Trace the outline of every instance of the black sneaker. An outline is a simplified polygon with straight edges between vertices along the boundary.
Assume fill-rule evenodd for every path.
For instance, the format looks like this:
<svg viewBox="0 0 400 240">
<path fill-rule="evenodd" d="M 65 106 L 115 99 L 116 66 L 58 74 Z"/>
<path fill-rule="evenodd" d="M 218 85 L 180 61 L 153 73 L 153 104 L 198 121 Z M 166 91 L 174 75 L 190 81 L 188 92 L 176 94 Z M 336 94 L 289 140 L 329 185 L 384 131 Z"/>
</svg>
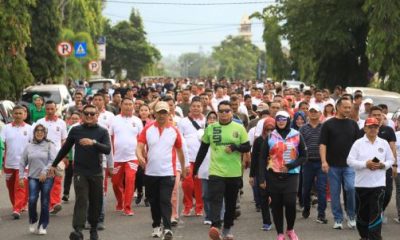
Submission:
<svg viewBox="0 0 400 240">
<path fill-rule="evenodd" d="M 308 209 L 303 209 L 302 213 L 302 217 L 305 219 L 307 219 L 310 215 L 310 210 Z"/>
<path fill-rule="evenodd" d="M 20 219 L 21 214 L 19 212 L 15 211 L 12 213 L 12 216 L 15 221 L 16 220 Z"/>
<path fill-rule="evenodd" d="M 82 240 L 84 239 L 83 236 L 82 232 L 80 231 L 74 231 L 70 233 L 69 238 L 71 240 Z"/>
<path fill-rule="evenodd" d="M 317 223 L 323 224 L 327 224 L 328 222 L 328 221 L 325 217 L 321 216 L 319 216 L 316 220 Z"/>
<path fill-rule="evenodd" d="M 98 233 L 96 229 L 91 229 L 90 232 L 90 240 L 99 240 Z"/>
<path fill-rule="evenodd" d="M 143 193 L 138 193 L 138 194 L 135 200 L 135 204 L 138 205 L 141 203 L 143 195 Z"/>
<path fill-rule="evenodd" d="M 64 202 L 68 202 L 69 200 L 69 195 L 64 195 L 62 198 L 62 199 Z"/>
</svg>

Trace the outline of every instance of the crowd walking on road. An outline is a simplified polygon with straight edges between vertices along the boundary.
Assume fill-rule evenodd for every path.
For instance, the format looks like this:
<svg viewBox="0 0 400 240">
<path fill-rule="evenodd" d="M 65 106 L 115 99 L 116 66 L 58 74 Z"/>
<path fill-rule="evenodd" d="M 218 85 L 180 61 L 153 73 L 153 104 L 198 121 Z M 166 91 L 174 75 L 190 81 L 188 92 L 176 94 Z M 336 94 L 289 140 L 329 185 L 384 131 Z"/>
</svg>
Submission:
<svg viewBox="0 0 400 240">
<path fill-rule="evenodd" d="M 99 231 L 107 230 L 105 205 L 109 194 L 115 194 L 114 211 L 120 212 L 121 217 L 138 217 L 134 207 L 143 201 L 153 219 L 149 226 L 149 237 L 174 240 L 174 227 L 180 224 L 180 218 L 194 217 L 209 228 L 203 237 L 213 240 L 235 240 L 235 225 L 240 224 L 241 204 L 240 200 L 244 184 L 250 184 L 254 203 L 254 211 L 260 212 L 260 231 L 275 231 L 277 240 L 302 240 L 301 232 L 296 226 L 296 218 L 309 219 L 316 215 L 315 224 L 330 224 L 338 231 L 347 228 L 354 230 L 362 240 L 380 240 L 384 234 L 381 226 L 389 221 L 400 223 L 400 179 L 398 165 L 400 161 L 400 119 L 390 119 L 385 103 L 376 104 L 359 90 L 349 94 L 340 86 L 336 86 L 332 95 L 328 89 L 297 89 L 268 80 L 261 82 L 220 79 L 159 78 L 143 81 L 122 81 L 112 86 L 107 83 L 92 96 L 79 86 L 69 88 L 75 99 L 59 117 L 56 103 L 39 94 L 33 96 L 31 106 L 16 105 L 12 111 L 13 121 L 0 129 L 0 167 L 4 173 L 10 201 L 10 214 L 16 221 L 26 219 L 29 233 L 43 235 L 52 229 L 51 216 L 63 211 L 64 202 L 74 202 L 70 240 L 84 240 L 84 229 L 89 229 L 90 240 L 100 240 Z M 396 218 L 388 219 L 388 205 L 393 197 L 396 202 Z M 244 174 L 249 174 L 249 183 L 243 181 Z M 312 205 L 316 205 L 316 213 L 312 214 Z M 327 211 L 331 211 L 333 219 L 328 218 Z M 40 198 L 40 214 L 36 209 Z M 28 210 L 28 219 L 23 215 Z"/>
</svg>

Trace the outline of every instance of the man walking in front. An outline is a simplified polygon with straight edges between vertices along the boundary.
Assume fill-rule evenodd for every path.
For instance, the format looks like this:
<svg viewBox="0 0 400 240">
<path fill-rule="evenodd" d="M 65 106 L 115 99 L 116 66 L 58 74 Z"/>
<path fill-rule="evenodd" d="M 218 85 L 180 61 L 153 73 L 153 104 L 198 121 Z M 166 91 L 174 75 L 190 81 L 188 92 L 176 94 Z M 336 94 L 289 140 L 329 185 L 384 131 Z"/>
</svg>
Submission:
<svg viewBox="0 0 400 240">
<path fill-rule="evenodd" d="M 196 159 L 193 176 L 196 176 L 199 168 L 207 154 L 209 148 L 211 145 L 211 159 L 209 171 L 209 185 L 210 207 L 210 217 L 212 225 L 209 231 L 209 236 L 212 240 L 227 239 L 234 239 L 230 229 L 234 223 L 236 204 L 239 189 L 241 185 L 242 168 L 241 153 L 246 153 L 250 151 L 250 145 L 247 133 L 243 125 L 232 121 L 233 118 L 232 109 L 229 101 L 221 101 L 218 106 L 218 112 L 219 122 L 208 126 L 205 131 L 199 151 Z M 224 227 L 221 235 L 220 233 L 221 219 L 220 214 L 223 200 L 225 203 Z"/>
<path fill-rule="evenodd" d="M 169 118 L 169 106 L 167 102 L 161 101 L 155 105 L 154 111 L 156 118 L 155 122 L 145 127 L 138 137 L 138 145 L 136 153 L 139 163 L 145 170 L 145 177 L 146 193 L 150 202 L 153 223 L 152 224 L 153 230 L 152 237 L 160 237 L 163 235 L 163 240 L 173 240 L 173 235 L 171 228 L 171 221 L 172 209 L 171 198 L 175 182 L 177 158 L 178 157 L 181 166 L 185 166 L 185 159 L 182 147 L 182 141 L 181 134 L 178 129 L 171 125 Z M 181 175 L 184 179 L 186 175 L 185 167 L 181 167 Z M 164 232 L 161 231 L 161 218 L 163 222 Z"/>
<path fill-rule="evenodd" d="M 322 125 L 320 140 L 320 154 L 323 171 L 328 174 L 328 178 L 331 194 L 331 207 L 335 222 L 333 228 L 336 229 L 343 229 L 343 214 L 340 201 L 340 197 L 342 182 L 344 183 L 344 190 L 346 193 L 346 200 L 348 221 L 347 224 L 349 228 L 353 229 L 356 227 L 355 212 L 355 188 L 354 190 L 355 173 L 353 168 L 348 166 L 346 160 L 348 156 L 350 149 L 359 136 L 359 128 L 356 122 L 348 118 L 351 112 L 352 104 L 351 100 L 346 98 L 339 98 L 336 104 L 337 113 L 335 117 L 328 120 Z"/>
<path fill-rule="evenodd" d="M 107 130 L 97 124 L 98 115 L 98 111 L 96 107 L 92 105 L 87 105 L 83 108 L 82 123 L 72 128 L 69 133 L 65 143 L 62 147 L 53 163 L 50 174 L 54 175 L 57 164 L 66 156 L 73 146 L 75 146 L 74 165 L 74 186 L 76 199 L 75 202 L 73 217 L 73 226 L 74 230 L 70 235 L 70 240 L 83 240 L 82 228 L 84 229 L 87 213 L 89 222 L 91 226 L 90 233 L 90 240 L 98 240 L 97 226 L 102 207 L 103 199 L 103 184 L 104 178 L 102 164 L 102 154 L 109 154 L 111 150 L 110 138 Z M 108 169 L 109 174 L 112 174 L 113 168 Z"/>
</svg>

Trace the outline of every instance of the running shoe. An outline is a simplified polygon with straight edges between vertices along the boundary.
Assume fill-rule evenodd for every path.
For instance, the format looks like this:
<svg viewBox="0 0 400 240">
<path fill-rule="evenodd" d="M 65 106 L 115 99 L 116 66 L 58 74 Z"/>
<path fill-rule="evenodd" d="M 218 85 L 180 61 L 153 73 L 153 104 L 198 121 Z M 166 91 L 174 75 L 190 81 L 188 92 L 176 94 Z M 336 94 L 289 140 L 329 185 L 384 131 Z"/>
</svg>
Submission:
<svg viewBox="0 0 400 240">
<path fill-rule="evenodd" d="M 69 200 L 69 195 L 64 195 L 62 198 L 62 199 L 64 202 L 68 202 Z"/>
<path fill-rule="evenodd" d="M 209 220 L 204 220 L 203 223 L 205 225 L 210 225 L 213 223 Z"/>
<path fill-rule="evenodd" d="M 20 219 L 21 214 L 19 213 L 21 212 L 16 211 L 15 210 L 12 214 L 13 219 L 16 220 Z"/>
<path fill-rule="evenodd" d="M 317 223 L 323 224 L 327 224 L 328 222 L 328 221 L 325 217 L 319 216 L 316 220 Z"/>
<path fill-rule="evenodd" d="M 160 238 L 162 235 L 162 231 L 161 227 L 156 227 L 152 229 L 154 230 L 153 231 L 151 235 L 153 238 Z"/>
<path fill-rule="evenodd" d="M 126 216 L 133 216 L 134 214 L 135 213 L 131 210 L 127 211 L 124 211 L 123 215 Z"/>
<path fill-rule="evenodd" d="M 138 193 L 136 199 L 135 200 L 135 204 L 138 205 L 141 203 L 143 195 L 143 193 Z"/>
<path fill-rule="evenodd" d="M 176 218 L 172 218 L 171 221 L 171 226 L 175 227 L 176 226 L 178 225 L 178 219 Z"/>
<path fill-rule="evenodd" d="M 393 219 L 396 223 L 400 223 L 400 217 L 397 217 Z"/>
<path fill-rule="evenodd" d="M 277 239 L 278 240 L 285 240 L 285 235 L 283 234 L 278 234 Z"/>
<path fill-rule="evenodd" d="M 356 220 L 354 218 L 350 218 L 347 220 L 347 224 L 350 229 L 355 229 L 356 227 Z"/>
<path fill-rule="evenodd" d="M 228 234 L 226 235 L 221 239 L 226 240 L 234 240 L 234 238 L 233 234 Z"/>
<path fill-rule="evenodd" d="M 35 233 L 37 229 L 36 225 L 34 222 L 33 224 L 29 224 L 29 232 L 31 233 Z"/>
<path fill-rule="evenodd" d="M 187 210 L 185 210 L 182 212 L 182 216 L 186 217 L 190 217 L 191 215 L 191 209 Z"/>
<path fill-rule="evenodd" d="M 43 227 L 41 224 L 38 230 L 38 234 L 41 235 L 46 235 L 47 234 L 47 230 L 44 228 Z"/>
<path fill-rule="evenodd" d="M 164 231 L 164 232 L 162 240 L 172 240 L 173 238 L 173 234 L 171 230 L 167 229 L 165 230 Z"/>
<path fill-rule="evenodd" d="M 105 230 L 105 227 L 104 222 L 98 222 L 97 226 L 97 230 L 101 230 L 99 231 Z"/>
<path fill-rule="evenodd" d="M 51 209 L 49 213 L 54 215 L 61 211 L 62 210 L 62 206 L 60 204 L 56 204 L 53 208 L 54 209 Z"/>
<path fill-rule="evenodd" d="M 311 210 L 307 209 L 304 208 L 302 212 L 302 216 L 305 220 L 306 219 L 310 216 L 310 211 Z"/>
<path fill-rule="evenodd" d="M 272 228 L 272 224 L 263 224 L 261 228 L 261 230 L 266 231 L 270 231 Z"/>
<path fill-rule="evenodd" d="M 211 227 L 209 231 L 209 236 L 211 240 L 224 240 L 221 237 L 219 229 L 215 227 Z"/>
<path fill-rule="evenodd" d="M 333 229 L 342 230 L 343 228 L 342 222 L 336 222 L 336 220 L 333 226 Z"/>
<path fill-rule="evenodd" d="M 294 230 L 288 230 L 286 233 L 289 239 L 292 240 L 299 240 L 298 236 L 297 235 Z"/>
</svg>

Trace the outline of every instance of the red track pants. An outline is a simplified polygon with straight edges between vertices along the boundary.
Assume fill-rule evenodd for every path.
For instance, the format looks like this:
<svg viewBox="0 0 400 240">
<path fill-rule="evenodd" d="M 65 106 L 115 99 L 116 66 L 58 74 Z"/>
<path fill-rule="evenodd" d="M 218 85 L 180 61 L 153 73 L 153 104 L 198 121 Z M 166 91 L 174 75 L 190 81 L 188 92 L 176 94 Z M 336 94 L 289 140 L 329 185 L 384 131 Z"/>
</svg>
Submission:
<svg viewBox="0 0 400 240">
<path fill-rule="evenodd" d="M 138 160 L 133 160 L 126 162 L 114 162 L 114 174 L 112 177 L 112 182 L 113 188 L 117 201 L 116 210 L 123 210 L 126 212 L 132 211 L 131 204 L 133 196 L 135 189 L 135 182 L 136 174 L 138 166 Z"/>
<path fill-rule="evenodd" d="M 60 205 L 61 203 L 62 185 L 63 176 L 56 176 L 54 177 L 54 181 L 50 194 L 50 203 L 49 208 L 50 210 L 54 208 L 55 205 Z"/>
<path fill-rule="evenodd" d="M 184 195 L 183 201 L 184 207 L 184 212 L 190 212 L 193 206 L 193 197 L 194 195 L 196 201 L 195 212 L 197 214 L 202 214 L 203 210 L 202 188 L 201 180 L 199 179 L 193 179 L 192 172 L 193 174 L 194 163 L 191 163 L 190 168 L 190 170 L 185 178 L 182 183 L 182 187 Z"/>
<path fill-rule="evenodd" d="M 13 213 L 14 211 L 19 213 L 27 206 L 28 200 L 28 188 L 29 190 L 28 182 L 26 178 L 24 180 L 24 188 L 19 187 L 19 170 L 15 169 L 12 169 L 4 168 L 4 172 L 6 176 L 6 185 L 9 193 L 9 197 L 12 204 L 13 209 Z"/>
</svg>

